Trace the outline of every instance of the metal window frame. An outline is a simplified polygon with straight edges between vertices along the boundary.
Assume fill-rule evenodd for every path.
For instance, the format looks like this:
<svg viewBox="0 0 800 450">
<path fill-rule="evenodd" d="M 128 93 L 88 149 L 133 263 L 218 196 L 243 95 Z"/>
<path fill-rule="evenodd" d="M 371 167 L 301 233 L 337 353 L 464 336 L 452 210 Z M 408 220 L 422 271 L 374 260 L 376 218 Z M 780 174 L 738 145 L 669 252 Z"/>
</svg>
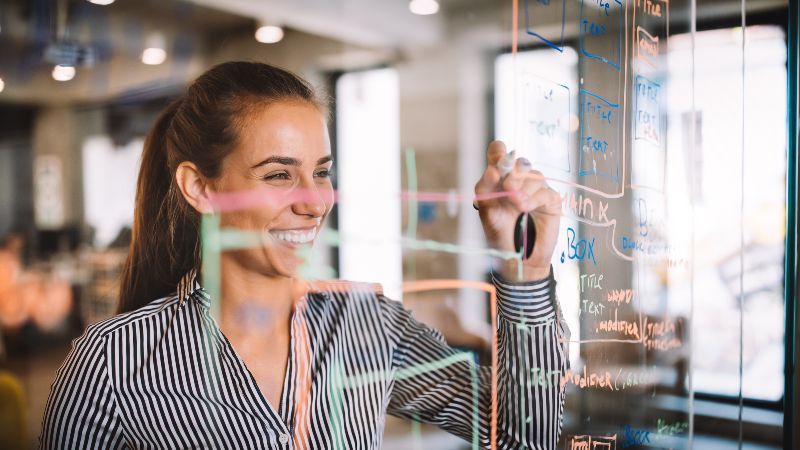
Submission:
<svg viewBox="0 0 800 450">
<path fill-rule="evenodd" d="M 790 0 L 787 22 L 787 123 L 787 193 L 785 279 L 785 309 L 784 426 L 783 447 L 787 449 L 798 448 L 797 430 L 800 425 L 797 408 L 800 401 L 796 387 L 800 382 L 800 376 L 795 369 L 800 347 L 798 343 L 797 324 L 799 319 L 797 303 L 798 267 L 797 210 L 798 188 L 797 176 L 798 172 L 798 52 L 800 48 L 800 36 L 798 32 L 800 13 L 797 0 Z"/>
</svg>

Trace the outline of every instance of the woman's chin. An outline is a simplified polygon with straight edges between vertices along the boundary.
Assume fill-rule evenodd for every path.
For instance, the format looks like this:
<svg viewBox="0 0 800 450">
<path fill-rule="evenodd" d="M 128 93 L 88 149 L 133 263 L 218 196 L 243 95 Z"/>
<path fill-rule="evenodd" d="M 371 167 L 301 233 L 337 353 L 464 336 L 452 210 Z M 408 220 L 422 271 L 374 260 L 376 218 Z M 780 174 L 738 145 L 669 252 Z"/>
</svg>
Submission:
<svg viewBox="0 0 800 450">
<path fill-rule="evenodd" d="M 306 262 L 304 258 L 295 251 L 273 251 L 276 249 L 272 249 L 267 259 L 272 267 L 272 272 L 279 276 L 294 278 L 299 277 L 302 267 Z"/>
</svg>

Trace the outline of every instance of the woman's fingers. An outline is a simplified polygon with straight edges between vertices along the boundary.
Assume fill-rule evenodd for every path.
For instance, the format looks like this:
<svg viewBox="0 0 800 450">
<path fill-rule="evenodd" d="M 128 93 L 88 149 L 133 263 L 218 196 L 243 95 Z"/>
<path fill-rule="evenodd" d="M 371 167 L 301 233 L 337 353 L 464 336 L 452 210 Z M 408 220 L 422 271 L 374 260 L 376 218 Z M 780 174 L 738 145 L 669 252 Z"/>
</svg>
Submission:
<svg viewBox="0 0 800 450">
<path fill-rule="evenodd" d="M 507 178 L 503 180 L 503 190 L 513 193 L 508 198 L 512 205 L 520 211 L 532 211 L 545 207 L 543 211 L 549 214 L 560 213 L 560 195 L 549 187 L 543 174 L 536 170 L 529 169 L 528 163 L 518 161 L 513 171 Z"/>
<path fill-rule="evenodd" d="M 500 177 L 499 170 L 494 166 L 488 166 L 475 186 L 475 194 L 482 194 L 496 192 L 500 181 Z"/>
<path fill-rule="evenodd" d="M 518 157 L 515 162 L 514 167 L 515 172 L 520 173 L 525 173 L 529 172 L 532 168 L 530 161 L 524 157 Z"/>
<path fill-rule="evenodd" d="M 523 205 L 523 211 L 538 212 L 549 215 L 560 215 L 561 207 L 561 196 L 554 190 L 545 185 L 542 189 L 540 189 L 528 197 L 527 201 Z"/>
<path fill-rule="evenodd" d="M 490 143 L 487 149 L 487 166 L 491 167 L 497 165 L 501 158 L 507 154 L 507 149 L 505 144 L 502 141 L 496 140 Z"/>
<path fill-rule="evenodd" d="M 475 186 L 476 195 L 496 193 L 502 191 L 510 194 L 503 199 L 492 199 L 476 200 L 474 205 L 478 210 L 481 205 L 497 202 L 508 202 L 516 209 L 520 211 L 532 211 L 542 207 L 546 207 L 546 213 L 560 213 L 560 196 L 547 185 L 544 175 L 539 171 L 532 169 L 532 165 L 529 160 L 523 157 L 516 159 L 511 171 L 503 177 L 498 166 L 502 158 L 507 155 L 507 149 L 503 141 L 492 141 L 487 148 L 487 167 Z"/>
<path fill-rule="evenodd" d="M 501 182 L 501 177 L 500 172 L 497 166 L 499 162 L 507 153 L 505 144 L 501 141 L 492 141 L 487 148 L 487 167 L 475 186 L 475 194 L 485 194 L 497 192 Z M 472 204 L 478 209 L 482 203 L 486 203 L 486 200 L 477 200 Z"/>
</svg>

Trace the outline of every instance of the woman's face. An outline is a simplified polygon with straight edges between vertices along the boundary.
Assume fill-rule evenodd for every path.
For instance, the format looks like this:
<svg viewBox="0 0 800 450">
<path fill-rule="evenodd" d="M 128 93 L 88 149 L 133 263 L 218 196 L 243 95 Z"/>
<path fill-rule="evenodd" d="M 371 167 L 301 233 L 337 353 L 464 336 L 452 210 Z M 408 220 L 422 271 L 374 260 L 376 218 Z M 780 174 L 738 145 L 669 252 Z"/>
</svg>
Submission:
<svg viewBox="0 0 800 450">
<path fill-rule="evenodd" d="M 261 246 L 223 252 L 222 263 L 233 262 L 245 268 L 265 275 L 294 277 L 303 261 L 297 251 L 303 246 L 310 246 L 316 237 L 325 218 L 332 207 L 334 195 L 330 176 L 332 161 L 329 137 L 325 117 L 315 106 L 306 101 L 280 101 L 253 111 L 246 119 L 239 136 L 239 146 L 223 160 L 221 176 L 214 183 L 215 190 L 229 192 L 257 190 L 258 194 L 264 196 L 257 206 L 222 213 L 220 227 L 259 233 Z"/>
</svg>

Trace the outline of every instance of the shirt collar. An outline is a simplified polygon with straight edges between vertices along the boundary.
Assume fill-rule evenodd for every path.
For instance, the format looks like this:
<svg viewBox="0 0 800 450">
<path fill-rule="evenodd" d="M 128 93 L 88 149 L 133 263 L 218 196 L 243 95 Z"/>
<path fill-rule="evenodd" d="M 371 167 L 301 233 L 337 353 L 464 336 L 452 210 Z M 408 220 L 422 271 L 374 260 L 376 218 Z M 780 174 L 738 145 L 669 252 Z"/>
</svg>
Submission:
<svg viewBox="0 0 800 450">
<path fill-rule="evenodd" d="M 307 294 L 315 294 L 327 297 L 334 292 L 370 292 L 379 296 L 383 295 L 383 290 L 381 284 L 351 282 L 343 280 L 318 280 L 308 283 L 308 287 Z M 205 307 L 210 307 L 210 297 L 207 291 L 201 286 L 197 269 L 190 269 L 180 280 L 177 286 L 177 295 L 181 304 L 191 299 L 198 301 Z"/>
<path fill-rule="evenodd" d="M 208 293 L 203 288 L 200 283 L 198 274 L 196 269 L 190 269 L 180 280 L 177 286 L 177 295 L 181 304 L 191 299 L 199 301 L 202 305 L 207 307 L 210 306 L 210 301 Z"/>
</svg>

